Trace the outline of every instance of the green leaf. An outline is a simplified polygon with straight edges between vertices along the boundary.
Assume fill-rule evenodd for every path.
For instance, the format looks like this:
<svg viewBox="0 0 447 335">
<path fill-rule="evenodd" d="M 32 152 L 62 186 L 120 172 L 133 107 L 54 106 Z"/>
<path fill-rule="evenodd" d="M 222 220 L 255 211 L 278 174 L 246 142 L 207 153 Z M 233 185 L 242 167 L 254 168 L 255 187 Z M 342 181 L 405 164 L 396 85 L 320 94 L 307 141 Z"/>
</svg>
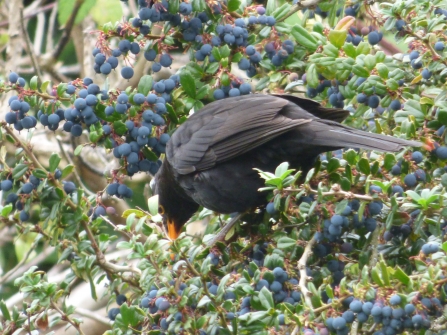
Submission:
<svg viewBox="0 0 447 335">
<path fill-rule="evenodd" d="M 54 153 L 53 153 L 50 158 L 49 161 L 49 171 L 52 173 L 56 170 L 61 160 L 61 159 L 58 154 Z"/>
<path fill-rule="evenodd" d="M 343 199 L 342 201 L 338 202 L 335 208 L 335 213 L 337 214 L 341 214 L 345 209 L 348 205 L 348 199 Z"/>
<path fill-rule="evenodd" d="M 82 145 L 78 145 L 75 150 L 74 153 L 75 156 L 78 156 L 81 152 L 84 146 L 85 145 L 80 144 Z"/>
<path fill-rule="evenodd" d="M 213 55 L 217 62 L 215 62 L 219 65 L 221 65 L 217 63 L 222 59 L 222 56 L 220 52 L 219 48 L 215 47 L 213 47 L 211 51 L 212 56 Z"/>
<path fill-rule="evenodd" d="M 183 89 L 187 94 L 189 96 L 192 98 L 196 98 L 196 87 L 194 79 L 190 73 L 183 71 L 180 76 L 180 83 Z"/>
<path fill-rule="evenodd" d="M 407 196 L 408 196 L 414 200 L 418 202 L 418 201 L 422 199 L 422 198 L 419 194 L 414 191 L 410 190 L 408 190 L 405 192 Z"/>
<path fill-rule="evenodd" d="M 364 59 L 364 63 L 367 69 L 370 71 L 374 68 L 376 64 L 376 60 L 375 56 L 374 56 L 370 54 L 366 55 Z"/>
<path fill-rule="evenodd" d="M 226 286 L 226 284 L 231 277 L 231 274 L 227 274 L 221 279 L 217 290 L 217 295 L 220 295 L 224 293 Z"/>
<path fill-rule="evenodd" d="M 298 24 L 296 24 L 292 29 L 291 33 L 292 35 L 295 39 L 297 43 L 303 46 L 308 50 L 312 52 L 316 50 L 318 46 L 318 42 L 305 28 Z"/>
<path fill-rule="evenodd" d="M 222 58 L 226 58 L 229 57 L 230 53 L 231 53 L 231 49 L 229 48 L 227 44 L 224 45 L 224 46 L 220 48 L 220 53 L 222 57 Z"/>
<path fill-rule="evenodd" d="M 174 14 L 176 14 L 179 10 L 179 0 L 170 0 L 169 3 L 169 13 Z"/>
<path fill-rule="evenodd" d="M 355 165 L 357 162 L 358 155 L 356 151 L 352 149 L 348 149 L 344 154 L 344 157 L 349 164 L 351 165 Z"/>
<path fill-rule="evenodd" d="M 200 100 L 204 98 L 210 91 L 211 89 L 209 85 L 208 84 L 203 86 L 198 90 L 197 94 L 196 99 Z"/>
<path fill-rule="evenodd" d="M 41 89 L 41 92 L 46 93 L 48 87 L 50 83 L 50 81 L 46 81 L 44 82 L 43 82 L 40 89 Z"/>
<path fill-rule="evenodd" d="M 365 42 L 360 42 L 356 49 L 356 55 L 358 55 L 362 54 L 366 55 L 370 54 L 371 49 L 369 45 L 369 43 Z"/>
<path fill-rule="evenodd" d="M 384 261 L 382 259 L 379 264 L 380 266 L 381 272 L 381 276 L 383 281 L 386 286 L 389 286 L 390 284 L 390 282 L 388 270 L 386 265 Z"/>
<path fill-rule="evenodd" d="M 410 281 L 411 281 L 408 275 L 398 266 L 395 268 L 395 272 L 394 272 L 393 276 L 407 287 L 410 285 Z"/>
<path fill-rule="evenodd" d="M 33 76 L 30 81 L 29 83 L 31 91 L 32 90 L 37 90 L 38 84 L 38 76 Z"/>
<path fill-rule="evenodd" d="M 241 2 L 240 0 L 229 0 L 228 3 L 227 7 L 229 12 L 237 11 L 236 10 L 240 8 Z"/>
<path fill-rule="evenodd" d="M 318 75 L 315 64 L 311 64 L 307 70 L 306 73 L 306 80 L 309 86 L 315 88 L 318 86 L 319 82 Z"/>
<path fill-rule="evenodd" d="M 275 11 L 271 14 L 277 21 L 279 20 L 283 17 L 289 12 L 291 7 L 290 4 L 286 3 L 285 2 L 282 6 L 274 10 Z M 275 23 L 275 28 L 277 28 L 277 27 L 278 22 L 276 25 Z"/>
<path fill-rule="evenodd" d="M 146 96 L 147 95 L 148 95 L 151 90 L 153 86 L 153 80 L 152 76 L 148 75 L 143 75 L 145 76 L 142 76 L 138 84 L 138 92 Z"/>
<path fill-rule="evenodd" d="M 13 208 L 13 205 L 11 204 L 9 204 L 7 205 L 2 208 L 1 207 L 1 211 L 0 213 L 2 217 L 7 217 L 9 215 Z"/>
<path fill-rule="evenodd" d="M 213 62 L 215 63 L 210 63 L 207 68 L 206 71 L 206 73 L 211 74 L 215 74 L 219 68 L 220 64 L 217 62 Z"/>
<path fill-rule="evenodd" d="M 208 296 L 204 295 L 206 296 L 203 296 L 199 302 L 198 301 L 197 307 L 202 307 L 209 304 L 210 302 L 211 304 L 211 300 Z"/>
<path fill-rule="evenodd" d="M 381 78 L 387 80 L 388 78 L 389 71 L 388 67 L 384 64 L 382 63 L 378 63 L 377 65 L 376 63 L 376 68 Z"/>
<path fill-rule="evenodd" d="M 270 35 L 271 31 L 271 27 L 270 26 L 266 26 L 264 27 L 263 27 L 259 33 L 259 36 L 263 37 L 261 38 L 266 38 Z"/>
<path fill-rule="evenodd" d="M 343 191 L 350 191 L 351 189 L 351 182 L 348 178 L 344 177 L 343 177 L 340 182 L 340 185 Z"/>
<path fill-rule="evenodd" d="M 285 237 L 286 236 L 282 237 L 277 241 L 277 248 L 280 249 L 286 249 L 290 247 L 294 246 L 297 244 L 296 240 L 292 239 L 293 238 Z"/>
<path fill-rule="evenodd" d="M 343 50 L 345 51 L 346 55 L 352 58 L 355 58 L 356 56 L 356 51 L 355 46 L 351 43 L 345 43 L 344 47 L 343 45 Z"/>
<path fill-rule="evenodd" d="M 379 272 L 377 268 L 372 268 L 371 271 L 371 276 L 373 280 L 373 282 L 381 287 L 385 286 L 384 285 L 380 277 Z"/>
<path fill-rule="evenodd" d="M 38 178 L 47 178 L 47 172 L 41 169 L 34 169 L 32 172 L 33 175 Z"/>
<path fill-rule="evenodd" d="M 62 171 L 62 174 L 61 179 L 64 179 L 66 177 L 73 171 L 74 167 L 74 166 L 70 164 L 71 165 L 67 165 Z"/>
<path fill-rule="evenodd" d="M 8 309 L 3 299 L 0 302 L 0 309 L 3 315 L 3 318 L 9 321 L 11 321 L 11 317 Z"/>
<path fill-rule="evenodd" d="M 394 154 L 387 153 L 385 156 L 383 166 L 384 166 L 386 170 L 391 170 L 391 169 L 394 165 L 396 163 L 396 159 L 394 155 Z"/>
<path fill-rule="evenodd" d="M 283 162 L 276 168 L 275 172 L 275 176 L 277 177 L 281 177 L 287 170 L 289 166 L 289 163 L 287 162 Z"/>
<path fill-rule="evenodd" d="M 328 38 L 331 43 L 339 49 L 344 45 L 346 39 L 347 33 L 347 31 L 345 30 L 331 30 L 329 33 Z"/>
<path fill-rule="evenodd" d="M 360 171 L 361 172 L 366 175 L 369 175 L 370 173 L 370 166 L 368 160 L 365 158 L 361 158 L 358 163 L 358 167 Z"/>
<path fill-rule="evenodd" d="M 352 67 L 352 72 L 356 75 L 360 77 L 365 77 L 365 78 L 369 77 L 370 73 L 370 71 L 369 71 L 362 66 L 358 64 L 357 64 Z"/>
<path fill-rule="evenodd" d="M 152 215 L 157 215 L 158 213 L 159 202 L 158 201 L 158 195 L 153 195 L 155 196 L 151 196 L 148 200 L 148 205 L 149 213 Z"/>
<path fill-rule="evenodd" d="M 340 167 L 340 163 L 339 159 L 335 158 L 331 158 L 328 163 L 327 168 L 327 172 L 330 173 L 334 172 Z"/>
<path fill-rule="evenodd" d="M 158 160 L 158 156 L 151 150 L 146 146 L 142 149 L 142 150 L 144 157 L 153 162 L 154 162 Z"/>
<path fill-rule="evenodd" d="M 12 175 L 13 179 L 18 179 L 22 177 L 28 170 L 28 165 L 22 163 L 15 166 L 12 172 Z"/>
<path fill-rule="evenodd" d="M 125 124 L 121 121 L 116 121 L 114 122 L 113 123 L 113 129 L 115 133 L 121 136 L 127 133 L 127 128 Z"/>
<path fill-rule="evenodd" d="M 274 308 L 274 304 L 272 294 L 266 287 L 263 287 L 259 293 L 259 298 L 261 303 L 263 307 L 267 310 L 271 308 Z"/>
</svg>

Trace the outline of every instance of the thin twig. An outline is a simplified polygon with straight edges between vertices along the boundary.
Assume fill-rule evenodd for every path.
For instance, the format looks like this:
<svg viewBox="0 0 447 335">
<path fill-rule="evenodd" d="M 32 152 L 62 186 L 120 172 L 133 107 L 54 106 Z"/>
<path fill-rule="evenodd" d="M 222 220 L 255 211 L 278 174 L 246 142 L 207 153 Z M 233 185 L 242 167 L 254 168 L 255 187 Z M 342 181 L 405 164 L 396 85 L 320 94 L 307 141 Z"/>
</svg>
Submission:
<svg viewBox="0 0 447 335">
<path fill-rule="evenodd" d="M 213 246 L 216 242 L 223 241 L 225 240 L 225 237 L 227 234 L 235 224 L 243 215 L 243 213 L 239 213 L 239 214 L 232 218 L 229 223 L 228 223 L 217 233 L 215 237 L 211 239 L 212 240 L 208 242 L 207 245 L 209 247 Z"/>
<path fill-rule="evenodd" d="M 98 263 L 103 269 L 115 272 L 115 273 L 124 272 L 131 272 L 138 275 L 141 275 L 141 270 L 132 266 L 123 266 L 117 265 L 107 261 L 103 253 L 100 249 L 92 232 L 86 221 L 82 221 L 81 223 L 88 236 L 93 248 L 95 252 Z"/>
<path fill-rule="evenodd" d="M 24 259 L 20 262 L 12 269 L 5 274 L 0 278 L 0 285 L 7 283 L 12 281 L 22 274 L 31 267 L 38 264 L 47 258 L 56 248 L 47 246 L 46 246 L 41 253 L 40 253 L 28 263 L 25 263 L 30 254 L 34 249 L 32 246 L 29 251 L 26 255 Z M 16 273 L 14 276 L 14 271 Z"/>
<path fill-rule="evenodd" d="M 82 181 L 75 167 L 73 170 L 74 179 L 75 178 L 77 182 L 89 196 L 93 196 L 97 194 L 89 190 L 86 186 Z M 63 147 L 61 139 L 59 136 L 55 136 L 58 143 L 60 150 L 61 153 L 68 163 L 74 166 L 75 166 L 70 156 L 66 154 L 66 153 Z"/>
<path fill-rule="evenodd" d="M 54 60 L 55 59 L 58 59 L 60 55 L 64 49 L 66 45 L 70 40 L 70 37 L 73 26 L 75 22 L 75 19 L 80 8 L 84 2 L 84 0 L 76 0 L 73 9 L 67 22 L 65 25 L 64 33 L 58 43 L 52 56 Z"/>
<path fill-rule="evenodd" d="M 300 274 L 299 287 L 302 294 L 304 298 L 306 304 L 309 308 L 313 309 L 311 298 L 312 293 L 308 290 L 307 286 L 308 278 L 306 268 L 307 261 L 310 256 L 312 252 L 312 248 L 316 242 L 315 235 L 308 243 L 305 248 L 303 254 L 298 262 L 298 267 Z"/>
<path fill-rule="evenodd" d="M 55 6 L 56 6 L 56 3 L 51 3 L 41 7 L 37 10 L 35 10 L 31 13 L 25 15 L 24 18 L 27 19 L 31 18 L 37 15 L 42 12 L 45 12 L 51 9 Z M 6 27 L 10 25 L 10 21 L 8 20 L 0 22 L 0 27 Z"/>
<path fill-rule="evenodd" d="M 339 189 L 338 185 L 334 184 L 332 191 L 322 192 L 320 193 L 324 196 L 332 196 L 330 195 L 338 196 L 342 196 L 348 199 L 352 199 L 354 198 L 362 200 L 371 201 L 375 200 L 376 199 L 372 197 L 367 195 L 357 194 L 350 192 L 343 191 Z M 284 188 L 283 191 L 288 192 L 298 192 L 299 190 L 294 188 L 288 187 L 290 188 Z M 309 192 L 313 194 L 319 194 L 319 190 L 309 189 L 308 193 Z M 336 188 L 336 190 L 333 189 Z"/>
<path fill-rule="evenodd" d="M 35 72 L 40 77 L 38 78 L 42 78 L 42 73 L 40 69 L 40 67 L 35 55 L 32 47 L 31 46 L 32 43 L 27 32 L 25 25 L 25 21 L 23 13 L 23 7 L 21 7 L 20 10 L 20 25 L 25 43 L 27 50 L 29 56 Z"/>
<path fill-rule="evenodd" d="M 359 324 L 357 320 L 354 320 L 354 322 L 352 324 L 350 335 L 357 335 L 358 331 L 358 328 Z"/>
<path fill-rule="evenodd" d="M 304 8 L 312 7 L 317 5 L 321 0 L 304 0 L 306 1 L 301 1 L 291 7 L 290 11 L 284 16 L 279 19 L 278 22 L 280 22 L 284 21 L 295 13 Z"/>
<path fill-rule="evenodd" d="M 85 309 L 80 307 L 76 307 L 75 313 L 87 318 L 97 321 L 102 324 L 107 325 L 105 326 L 110 326 L 111 322 L 108 318 L 103 317 L 94 312 L 90 310 Z"/>
<path fill-rule="evenodd" d="M 85 335 L 83 331 L 81 329 L 78 323 L 74 321 L 60 309 L 54 301 L 51 301 L 51 304 L 54 310 L 55 309 L 60 315 L 61 313 L 62 320 L 66 321 L 72 325 L 79 333 L 81 335 Z"/>
<path fill-rule="evenodd" d="M 24 264 L 25 264 L 29 257 L 32 252 L 39 242 L 39 240 L 36 240 L 31 246 L 27 253 L 26 253 L 24 257 L 20 262 L 16 264 L 16 266 L 3 275 L 0 279 L 0 285 L 4 284 L 8 279 L 11 276 Z"/>
<path fill-rule="evenodd" d="M 372 253 L 370 258 L 369 267 L 371 268 L 375 266 L 376 263 L 377 265 L 378 259 L 378 249 L 379 235 L 380 231 L 379 227 L 375 227 L 377 228 L 372 232 L 371 236 L 370 245 L 371 250 L 372 248 Z"/>
</svg>

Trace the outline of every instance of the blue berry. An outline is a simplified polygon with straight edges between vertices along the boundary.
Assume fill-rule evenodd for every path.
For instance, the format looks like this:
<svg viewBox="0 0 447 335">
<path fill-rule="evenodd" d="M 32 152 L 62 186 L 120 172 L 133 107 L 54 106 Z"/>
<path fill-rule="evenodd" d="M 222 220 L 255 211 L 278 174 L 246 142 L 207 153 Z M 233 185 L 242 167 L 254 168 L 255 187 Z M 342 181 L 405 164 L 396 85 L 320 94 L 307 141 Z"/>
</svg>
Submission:
<svg viewBox="0 0 447 335">
<path fill-rule="evenodd" d="M 166 67 L 170 67 L 172 64 L 172 59 L 170 55 L 166 53 L 163 53 L 160 57 L 159 61 L 161 65 L 161 66 Z"/>
<path fill-rule="evenodd" d="M 63 187 L 65 192 L 68 194 L 70 194 L 74 192 L 76 188 L 75 184 L 72 182 L 69 181 L 65 183 Z"/>
<path fill-rule="evenodd" d="M 380 36 L 377 31 L 373 31 L 368 34 L 368 41 L 371 45 L 375 45 L 379 43 L 380 39 Z"/>
<path fill-rule="evenodd" d="M 266 207 L 266 209 L 267 213 L 271 215 L 276 214 L 277 210 L 275 208 L 273 203 L 271 202 L 269 202 Z"/>
<path fill-rule="evenodd" d="M 132 78 L 134 74 L 134 71 L 131 67 L 127 66 L 126 66 L 121 69 L 121 75 L 124 79 L 128 79 Z"/>
<path fill-rule="evenodd" d="M 426 69 L 422 70 L 422 74 L 421 72 L 423 78 L 427 80 L 431 78 L 432 74 L 428 69 Z"/>
<path fill-rule="evenodd" d="M 396 99 L 391 102 L 389 106 L 392 110 L 396 111 L 401 109 L 401 105 L 400 101 Z"/>
<path fill-rule="evenodd" d="M 436 51 L 440 51 L 442 52 L 444 50 L 445 46 L 443 42 L 439 41 L 435 43 L 434 48 Z"/>
<path fill-rule="evenodd" d="M 192 10 L 192 8 L 191 4 L 184 2 L 182 2 L 179 7 L 179 12 L 183 15 L 187 15 L 191 14 Z"/>
<path fill-rule="evenodd" d="M 392 296 L 391 296 L 389 301 L 392 306 L 395 306 L 400 304 L 401 302 L 401 297 L 398 295 L 394 295 Z"/>
<path fill-rule="evenodd" d="M 116 318 L 119 313 L 120 315 L 120 309 L 118 308 L 113 308 L 108 311 L 108 316 L 110 320 L 114 321 Z"/>
<path fill-rule="evenodd" d="M 406 175 L 404 179 L 404 183 L 409 187 L 413 187 L 417 184 L 417 180 L 415 175 L 411 173 L 411 174 Z"/>
<path fill-rule="evenodd" d="M 380 102 L 380 98 L 376 95 L 373 95 L 368 98 L 368 106 L 371 108 L 376 108 L 378 107 Z"/>
<path fill-rule="evenodd" d="M 357 96 L 357 101 L 360 103 L 366 103 L 368 99 L 368 97 L 363 93 L 359 93 Z"/>
<path fill-rule="evenodd" d="M 426 243 L 428 244 L 424 244 L 421 249 L 424 254 L 428 255 L 439 251 L 439 246 L 437 244 L 431 243 Z"/>
<path fill-rule="evenodd" d="M 418 51 L 413 50 L 409 55 L 409 57 L 411 61 L 416 59 L 419 58 L 420 55 Z"/>
<path fill-rule="evenodd" d="M 418 62 L 415 60 L 411 60 L 411 62 L 410 63 L 413 69 L 418 69 L 422 68 L 423 64 L 422 62 Z"/>
<path fill-rule="evenodd" d="M 156 62 L 155 61 L 152 65 L 152 71 L 154 72 L 158 72 L 160 71 L 162 67 L 160 63 Z"/>
<path fill-rule="evenodd" d="M 369 212 L 371 215 L 376 215 L 380 213 L 383 205 L 381 202 L 373 201 L 375 202 L 371 202 L 368 206 Z"/>
<path fill-rule="evenodd" d="M 363 304 L 361 301 L 357 300 L 353 300 L 350 304 L 349 306 L 350 310 L 354 312 L 354 313 L 358 313 L 362 312 L 362 308 Z"/>
<path fill-rule="evenodd" d="M 9 81 L 14 84 L 15 83 L 17 82 L 19 78 L 18 74 L 14 72 L 10 72 L 9 76 L 8 77 Z"/>
<path fill-rule="evenodd" d="M 240 95 L 240 90 L 237 88 L 232 88 L 231 90 L 230 88 L 229 95 L 231 97 L 241 96 Z"/>
<path fill-rule="evenodd" d="M 401 173 L 401 166 L 400 166 L 396 164 L 396 165 L 393 166 L 391 170 L 391 174 L 394 175 L 400 175 Z"/>
</svg>

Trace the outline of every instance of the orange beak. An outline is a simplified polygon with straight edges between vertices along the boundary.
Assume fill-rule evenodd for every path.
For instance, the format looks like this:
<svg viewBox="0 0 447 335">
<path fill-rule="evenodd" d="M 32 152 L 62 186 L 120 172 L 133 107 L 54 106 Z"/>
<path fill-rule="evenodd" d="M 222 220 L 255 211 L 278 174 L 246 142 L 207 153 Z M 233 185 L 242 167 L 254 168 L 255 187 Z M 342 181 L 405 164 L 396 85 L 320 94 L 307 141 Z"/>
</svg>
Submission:
<svg viewBox="0 0 447 335">
<path fill-rule="evenodd" d="M 179 236 L 181 232 L 181 228 L 179 229 L 178 230 L 173 220 L 169 219 L 167 219 L 167 223 L 168 235 L 169 236 L 171 240 L 175 240 Z"/>
</svg>

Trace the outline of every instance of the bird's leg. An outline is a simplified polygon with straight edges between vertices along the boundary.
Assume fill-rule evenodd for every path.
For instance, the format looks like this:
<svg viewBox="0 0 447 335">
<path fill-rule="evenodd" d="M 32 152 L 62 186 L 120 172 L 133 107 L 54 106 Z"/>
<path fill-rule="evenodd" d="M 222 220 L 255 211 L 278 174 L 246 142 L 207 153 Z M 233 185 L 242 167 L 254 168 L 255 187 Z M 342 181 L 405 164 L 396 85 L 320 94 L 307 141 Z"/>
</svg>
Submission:
<svg viewBox="0 0 447 335">
<path fill-rule="evenodd" d="M 224 241 L 227 234 L 235 224 L 236 222 L 240 220 L 244 213 L 238 213 L 236 216 L 231 219 L 229 223 L 224 226 L 217 234 L 213 239 L 208 242 L 208 246 L 213 246 L 216 242 L 220 241 Z"/>
</svg>

